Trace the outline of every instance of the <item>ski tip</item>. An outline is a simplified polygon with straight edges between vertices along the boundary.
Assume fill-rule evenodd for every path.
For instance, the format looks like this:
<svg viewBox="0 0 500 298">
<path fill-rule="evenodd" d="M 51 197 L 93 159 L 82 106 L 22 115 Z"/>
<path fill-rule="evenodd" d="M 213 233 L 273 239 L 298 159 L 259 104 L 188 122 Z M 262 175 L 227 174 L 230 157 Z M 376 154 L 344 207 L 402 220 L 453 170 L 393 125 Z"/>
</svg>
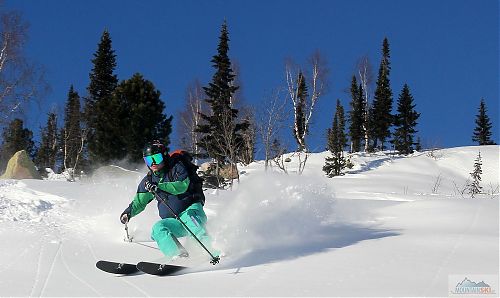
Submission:
<svg viewBox="0 0 500 298">
<path fill-rule="evenodd" d="M 187 267 L 175 265 L 164 264 L 145 262 L 140 262 L 136 265 L 137 269 L 145 273 L 159 276 L 172 275 L 177 273 L 182 270 L 187 269 Z"/>
<path fill-rule="evenodd" d="M 116 274 L 132 274 L 138 272 L 137 266 L 133 264 L 123 263 L 113 262 L 101 260 L 97 262 L 96 263 L 96 267 L 101 270 L 105 272 Z"/>
</svg>

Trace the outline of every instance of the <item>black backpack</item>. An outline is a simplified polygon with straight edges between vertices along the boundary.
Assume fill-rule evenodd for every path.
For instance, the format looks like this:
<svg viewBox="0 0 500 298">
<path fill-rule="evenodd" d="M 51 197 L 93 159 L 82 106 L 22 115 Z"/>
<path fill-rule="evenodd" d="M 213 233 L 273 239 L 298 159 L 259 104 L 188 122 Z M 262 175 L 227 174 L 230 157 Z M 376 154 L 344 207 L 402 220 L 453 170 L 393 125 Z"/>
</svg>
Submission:
<svg viewBox="0 0 500 298">
<path fill-rule="evenodd" d="M 204 205 L 205 203 L 205 196 L 203 192 L 203 183 L 204 179 L 199 176 L 197 172 L 199 166 L 193 163 L 193 158 L 189 152 L 182 150 L 176 150 L 169 154 L 172 164 L 174 164 L 178 161 L 182 162 L 184 166 L 188 172 L 188 176 L 190 180 L 190 187 L 194 194 L 195 198 L 200 201 Z"/>
</svg>

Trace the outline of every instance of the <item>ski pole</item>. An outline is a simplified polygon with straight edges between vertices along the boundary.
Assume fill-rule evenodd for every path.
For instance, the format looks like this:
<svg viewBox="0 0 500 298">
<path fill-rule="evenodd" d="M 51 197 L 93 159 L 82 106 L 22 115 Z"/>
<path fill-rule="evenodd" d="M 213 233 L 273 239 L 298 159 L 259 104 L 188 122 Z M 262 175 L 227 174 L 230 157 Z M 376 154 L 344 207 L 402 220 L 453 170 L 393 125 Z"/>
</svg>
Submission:
<svg viewBox="0 0 500 298">
<path fill-rule="evenodd" d="M 214 256 L 198 238 L 188 227 L 168 204 L 168 203 L 163 200 L 154 190 L 153 192 L 152 192 L 156 199 L 158 200 L 166 206 L 174 216 L 184 227 L 202 247 L 211 257 L 213 259 L 209 262 L 214 265 L 215 265 L 220 262 L 220 257 L 218 256 Z"/>
<path fill-rule="evenodd" d="M 126 237 L 125 241 L 132 242 L 132 239 L 134 239 L 130 236 L 129 235 L 127 223 L 126 221 L 125 226 Z"/>
<path fill-rule="evenodd" d="M 125 242 L 128 242 L 136 244 L 150 248 L 158 250 L 158 248 L 156 247 L 151 246 L 138 242 L 134 241 L 133 238 L 134 240 L 133 236 L 130 236 L 128 230 L 128 222 L 125 223 L 125 227 L 126 237 L 124 239 Z"/>
</svg>

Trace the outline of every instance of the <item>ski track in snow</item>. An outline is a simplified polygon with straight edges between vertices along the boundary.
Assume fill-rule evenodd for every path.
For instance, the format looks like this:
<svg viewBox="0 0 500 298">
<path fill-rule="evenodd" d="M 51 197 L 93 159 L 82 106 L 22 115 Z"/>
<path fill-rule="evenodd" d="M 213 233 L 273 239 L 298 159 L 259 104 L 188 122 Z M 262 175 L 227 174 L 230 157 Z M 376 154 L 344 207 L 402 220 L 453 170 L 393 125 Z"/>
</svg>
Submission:
<svg viewBox="0 0 500 298">
<path fill-rule="evenodd" d="M 50 281 L 50 278 L 54 270 L 54 267 L 57 259 L 60 253 L 62 245 L 61 241 L 58 245 L 58 247 L 53 259 L 52 260 L 50 268 L 48 272 L 43 286 L 38 296 L 43 296 L 43 292 L 44 293 L 49 281 Z"/>
<path fill-rule="evenodd" d="M 95 288 L 90 284 L 73 272 L 68 265 L 64 257 L 64 253 L 61 253 L 60 257 L 63 265 L 68 272 L 77 280 L 89 288 L 95 293 L 100 296 L 102 297 L 106 296 L 101 293 Z M 62 243 L 61 246 L 62 248 Z"/>
<path fill-rule="evenodd" d="M 237 296 L 244 296 L 248 294 L 246 293 L 255 293 L 255 289 L 260 289 L 259 285 L 266 281 L 271 277 L 272 277 L 276 270 L 276 268 L 274 264 L 267 264 L 265 269 L 260 272 L 259 273 L 258 277 L 256 278 L 243 289 Z"/>
<path fill-rule="evenodd" d="M 457 250 L 461 245 L 464 239 L 466 234 L 476 225 L 479 215 L 481 209 L 481 205 L 477 205 L 476 208 L 474 217 L 467 229 L 463 231 L 455 242 L 451 250 L 446 257 L 441 263 L 433 279 L 430 288 L 429 286 L 424 294 L 423 292 L 423 296 L 430 296 L 429 291 L 435 286 L 438 281 L 442 271 L 443 271 L 450 262 L 453 256 Z"/>
<path fill-rule="evenodd" d="M 1 267 L 3 268 L 0 269 L 0 273 L 2 273 L 8 270 L 13 266 L 17 264 L 19 264 L 19 260 L 27 254 L 30 249 L 31 248 L 33 248 L 33 244 L 30 246 L 32 247 L 25 247 L 22 252 L 17 255 L 16 257 L 11 260 L 10 261 L 7 265 Z M 39 243 L 38 241 L 37 245 Z M 40 250 L 39 251 L 40 253 Z M 40 263 L 40 260 L 39 261 Z"/>
<path fill-rule="evenodd" d="M 43 243 L 46 243 L 47 237 L 41 237 L 38 243 L 39 245 L 39 252 L 38 256 L 36 272 L 33 279 L 34 279 L 30 295 L 30 297 L 35 296 L 42 296 L 43 290 L 46 286 L 49 280 L 50 271 L 46 273 L 45 279 L 43 276 L 43 262 L 48 255 L 50 255 L 50 250 L 47 245 Z M 53 267 L 56 259 L 59 252 L 59 246 L 52 259 L 51 268 Z M 35 291 L 36 292 L 40 285 L 42 280 L 44 280 L 43 288 L 39 291 L 39 295 L 35 295 Z"/>
<path fill-rule="evenodd" d="M 146 292 L 141 288 L 134 283 L 129 281 L 125 278 L 119 278 L 119 280 L 125 283 L 136 290 L 143 295 L 147 297 L 151 297 L 152 295 Z M 130 296 L 132 296 L 131 294 Z"/>
<path fill-rule="evenodd" d="M 34 296 L 34 292 L 39 282 L 40 278 L 40 274 L 42 258 L 42 252 L 44 247 L 40 241 L 40 246 L 37 264 L 36 274 L 35 275 L 31 291 L 29 296 L 32 297 Z"/>
</svg>

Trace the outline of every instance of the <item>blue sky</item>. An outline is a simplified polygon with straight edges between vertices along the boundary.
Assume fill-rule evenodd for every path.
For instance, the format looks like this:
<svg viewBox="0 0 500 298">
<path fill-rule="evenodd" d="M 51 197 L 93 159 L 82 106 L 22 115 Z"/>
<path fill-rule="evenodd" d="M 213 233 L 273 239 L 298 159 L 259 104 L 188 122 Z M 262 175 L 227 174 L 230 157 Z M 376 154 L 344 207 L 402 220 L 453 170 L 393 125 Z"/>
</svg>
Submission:
<svg viewBox="0 0 500 298">
<path fill-rule="evenodd" d="M 160 90 L 167 107 L 166 114 L 176 116 L 183 106 L 186 88 L 196 78 L 204 85 L 210 81 L 213 71 L 210 61 L 216 50 L 221 24 L 226 18 L 230 35 L 230 57 L 240 65 L 243 96 L 247 102 L 257 104 L 272 90 L 285 84 L 284 62 L 287 56 L 302 64 L 316 49 L 320 50 L 326 59 L 330 70 L 329 91 L 318 104 L 309 141 L 311 149 L 321 152 L 326 147 L 325 131 L 331 124 L 337 97 L 347 109 L 350 98 L 345 91 L 350 85 L 356 62 L 362 55 L 369 55 L 375 76 L 380 62 L 382 39 L 387 36 L 390 44 L 392 70 L 390 78 L 395 103 L 404 83 L 408 84 L 421 114 L 418 127 L 424 146 L 438 146 L 447 147 L 472 145 L 471 137 L 480 100 L 484 97 L 494 128 L 494 140 L 499 143 L 499 5 L 497 0 L 467 1 L 388 1 L 191 1 L 47 1 L 5 0 L 6 8 L 20 10 L 30 25 L 30 38 L 26 46 L 27 56 L 45 67 L 47 79 L 53 90 L 45 99 L 42 111 L 33 109 L 26 120 L 31 129 L 38 133 L 38 127 L 46 123 L 46 113 L 55 106 L 62 112 L 69 87 L 72 83 L 81 96 L 85 96 L 92 57 L 104 28 L 109 30 L 117 57 L 117 75 L 120 80 L 128 79 L 136 72 L 140 72 Z M 175 147 L 177 137 L 174 130 L 172 141 Z M 289 144 L 293 143 L 289 132 Z"/>
</svg>

